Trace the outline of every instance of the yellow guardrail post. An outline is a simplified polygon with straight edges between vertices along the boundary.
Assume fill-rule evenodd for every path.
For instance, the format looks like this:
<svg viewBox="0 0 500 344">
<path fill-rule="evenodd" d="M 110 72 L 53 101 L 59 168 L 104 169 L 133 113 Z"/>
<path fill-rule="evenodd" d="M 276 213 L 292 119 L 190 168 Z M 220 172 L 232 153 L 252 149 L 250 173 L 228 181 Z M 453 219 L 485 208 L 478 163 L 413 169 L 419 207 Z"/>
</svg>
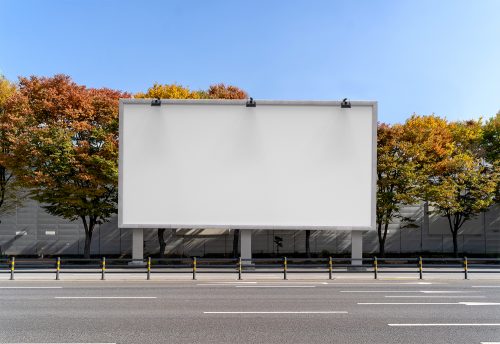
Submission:
<svg viewBox="0 0 500 344">
<path fill-rule="evenodd" d="M 468 262 L 467 257 L 464 257 L 464 276 L 467 281 L 468 278 Z"/>
<path fill-rule="evenodd" d="M 105 257 L 102 257 L 101 272 L 101 280 L 105 280 L 106 263 Z"/>
<path fill-rule="evenodd" d="M 148 257 L 147 266 L 147 280 L 150 280 L 151 276 L 151 257 Z"/>
<path fill-rule="evenodd" d="M 196 274 L 197 266 L 197 262 L 196 257 L 193 257 L 192 270 L 193 276 L 193 280 L 196 280 Z"/>
<path fill-rule="evenodd" d="M 333 265 L 332 257 L 329 257 L 329 277 L 330 281 L 332 279 Z"/>
<path fill-rule="evenodd" d="M 283 264 L 283 270 L 284 276 L 284 280 L 287 280 L 287 259 L 288 258 L 284 257 Z"/>
<path fill-rule="evenodd" d="M 58 257 L 56 263 L 56 280 L 59 280 L 60 278 L 60 257 Z"/>
<path fill-rule="evenodd" d="M 378 279 L 378 262 L 377 257 L 374 257 L 373 265 L 374 269 L 374 279 Z"/>
<path fill-rule="evenodd" d="M 238 280 L 242 280 L 242 259 L 240 255 L 238 263 Z"/>
<path fill-rule="evenodd" d="M 15 257 L 11 257 L 10 270 L 10 280 L 14 280 L 15 263 Z"/>
<path fill-rule="evenodd" d="M 423 264 L 422 257 L 419 257 L 419 279 L 423 279 Z"/>
</svg>

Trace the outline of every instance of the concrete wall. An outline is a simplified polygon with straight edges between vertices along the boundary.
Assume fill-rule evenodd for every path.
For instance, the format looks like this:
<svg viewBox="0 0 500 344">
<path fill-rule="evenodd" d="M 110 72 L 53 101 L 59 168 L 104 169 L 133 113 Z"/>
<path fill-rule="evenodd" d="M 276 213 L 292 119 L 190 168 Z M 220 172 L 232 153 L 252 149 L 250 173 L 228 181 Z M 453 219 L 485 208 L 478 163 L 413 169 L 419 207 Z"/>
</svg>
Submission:
<svg viewBox="0 0 500 344">
<path fill-rule="evenodd" d="M 79 220 L 71 222 L 48 214 L 35 201 L 30 201 L 10 215 L 1 217 L 0 230 L 0 253 L 10 255 L 83 254 L 84 236 L 84 228 Z M 424 204 L 404 208 L 403 215 L 414 219 L 412 228 L 401 228 L 399 221 L 390 225 L 385 251 L 394 253 L 417 252 L 452 252 L 453 244 L 446 219 L 433 214 Z M 217 255 L 231 255 L 232 251 L 233 237 L 232 233 L 224 230 L 192 230 L 167 231 L 165 237 L 167 241 L 167 253 L 192 256 Z M 459 251 L 479 254 L 490 253 L 500 253 L 500 206 L 497 205 L 464 225 L 459 236 Z M 96 227 L 92 244 L 92 254 L 101 255 L 110 255 L 131 254 L 131 230 L 117 228 L 116 216 L 109 222 Z M 305 251 L 305 231 L 267 231 L 262 230 L 254 232 L 252 241 L 254 254 L 276 253 L 276 247 L 273 242 L 274 236 L 283 237 L 283 245 L 279 253 L 299 253 Z M 334 231 L 312 231 L 310 241 L 311 251 L 318 253 L 325 251 L 334 254 L 350 252 L 350 232 Z M 145 255 L 158 253 L 159 248 L 156 230 L 151 229 L 144 232 L 144 249 Z M 365 232 L 363 246 L 364 252 L 378 252 L 378 243 L 376 232 Z"/>
<path fill-rule="evenodd" d="M 84 228 L 80 220 L 72 221 L 49 215 L 36 201 L 27 201 L 23 207 L 19 207 L 11 214 L 2 217 L 0 224 L 0 254 L 15 255 L 15 254 L 32 255 L 79 254 L 83 254 L 85 238 Z M 93 254 L 117 254 L 123 251 L 130 250 L 130 231 L 117 229 L 116 216 L 109 222 L 95 228 L 91 249 Z"/>
</svg>

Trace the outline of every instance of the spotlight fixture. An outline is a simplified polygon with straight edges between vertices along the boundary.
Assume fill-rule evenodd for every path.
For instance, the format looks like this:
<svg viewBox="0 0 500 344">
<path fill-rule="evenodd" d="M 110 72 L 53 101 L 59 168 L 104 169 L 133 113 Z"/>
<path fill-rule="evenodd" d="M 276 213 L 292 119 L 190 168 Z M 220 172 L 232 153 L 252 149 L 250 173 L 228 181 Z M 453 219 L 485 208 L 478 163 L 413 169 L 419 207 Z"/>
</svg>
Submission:
<svg viewBox="0 0 500 344">
<path fill-rule="evenodd" d="M 161 100 L 158 98 L 154 99 L 151 102 L 151 106 L 161 106 Z"/>
<path fill-rule="evenodd" d="M 256 107 L 256 102 L 252 99 L 254 98 L 250 97 L 246 104 L 246 107 Z"/>
<path fill-rule="evenodd" d="M 350 101 L 347 100 L 347 98 L 344 98 L 341 103 L 341 108 L 351 108 L 351 105 Z"/>
</svg>

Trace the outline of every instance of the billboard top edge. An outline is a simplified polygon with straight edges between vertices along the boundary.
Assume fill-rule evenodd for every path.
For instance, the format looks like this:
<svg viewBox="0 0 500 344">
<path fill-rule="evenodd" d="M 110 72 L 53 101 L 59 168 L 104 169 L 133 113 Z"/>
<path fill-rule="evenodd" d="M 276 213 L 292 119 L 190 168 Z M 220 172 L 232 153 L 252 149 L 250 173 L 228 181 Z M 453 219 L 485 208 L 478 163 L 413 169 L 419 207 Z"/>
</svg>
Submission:
<svg viewBox="0 0 500 344">
<path fill-rule="evenodd" d="M 292 105 L 301 106 L 340 106 L 343 101 L 337 100 L 272 100 L 254 99 L 257 105 L 278 105 L 287 106 L 285 105 L 294 106 Z M 247 101 L 246 99 L 231 100 L 223 99 L 161 99 L 161 104 L 192 105 L 245 105 Z M 137 105 L 146 104 L 150 106 L 152 98 L 143 98 L 139 99 L 133 98 L 120 98 L 120 104 L 133 104 Z M 351 106 L 377 106 L 377 101 L 369 100 L 350 100 Z"/>
</svg>

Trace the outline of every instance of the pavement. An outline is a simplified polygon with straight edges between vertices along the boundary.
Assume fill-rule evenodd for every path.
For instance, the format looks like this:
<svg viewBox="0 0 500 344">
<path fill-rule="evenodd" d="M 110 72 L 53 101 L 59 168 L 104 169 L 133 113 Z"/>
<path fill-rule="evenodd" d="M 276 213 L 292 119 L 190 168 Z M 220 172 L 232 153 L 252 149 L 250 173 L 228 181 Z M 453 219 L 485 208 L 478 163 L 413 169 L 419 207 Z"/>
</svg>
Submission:
<svg viewBox="0 0 500 344">
<path fill-rule="evenodd" d="M 430 274 L 421 280 L 415 275 L 393 273 L 379 276 L 378 281 L 370 274 L 340 274 L 330 281 L 327 274 L 289 274 L 286 282 L 281 274 L 245 274 L 240 282 L 235 274 L 198 274 L 195 281 L 190 274 L 166 275 L 153 274 L 151 280 L 145 280 L 145 274 L 107 274 L 104 281 L 99 280 L 100 274 L 61 275 L 61 280 L 55 281 L 52 274 L 16 274 L 16 280 L 9 282 L 7 273 L 0 276 L 0 343 L 267 343 L 500 343 L 500 274 L 471 275 L 469 280 L 464 280 L 461 274 Z"/>
</svg>

